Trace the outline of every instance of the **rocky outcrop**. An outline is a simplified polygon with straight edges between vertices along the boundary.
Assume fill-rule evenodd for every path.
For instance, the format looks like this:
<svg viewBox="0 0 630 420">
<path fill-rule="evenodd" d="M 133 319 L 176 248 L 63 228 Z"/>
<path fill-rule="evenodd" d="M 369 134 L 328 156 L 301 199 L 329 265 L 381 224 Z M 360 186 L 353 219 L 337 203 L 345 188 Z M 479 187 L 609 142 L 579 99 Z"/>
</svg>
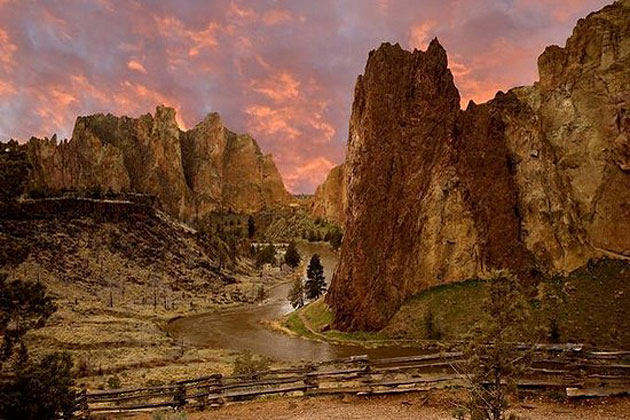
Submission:
<svg viewBox="0 0 630 420">
<path fill-rule="evenodd" d="M 374 330 L 382 327 L 406 298 L 431 286 L 478 277 L 495 268 L 508 268 L 526 279 L 534 272 L 559 273 L 575 269 L 597 255 L 630 258 L 630 50 L 630 0 L 620 1 L 580 20 L 564 48 L 548 47 L 539 59 L 540 81 L 529 87 L 516 88 L 480 106 L 471 102 L 465 111 L 459 108 L 459 96 L 448 67 L 446 53 L 435 39 L 425 51 L 404 51 L 397 45 L 385 44 L 370 53 L 364 75 L 357 78 L 345 166 L 347 174 L 347 205 L 344 240 L 340 260 L 326 301 L 333 307 L 339 328 Z"/>
<path fill-rule="evenodd" d="M 341 164 L 332 168 L 323 183 L 317 187 L 316 191 L 309 205 L 311 213 L 316 217 L 321 217 L 341 226 L 345 224 L 345 212 L 347 205 L 345 164 Z"/>
<path fill-rule="evenodd" d="M 181 131 L 176 122 L 174 109 L 158 105 L 155 115 L 148 114 L 135 118 L 98 114 L 77 119 L 71 140 L 58 143 L 55 138 L 49 140 L 32 138 L 25 146 L 33 167 L 29 189 L 87 189 L 96 188 L 115 191 L 133 191 L 155 195 L 164 209 L 173 215 L 185 220 L 201 216 L 215 209 L 228 208 L 236 211 L 253 212 L 269 206 L 288 204 L 291 200 L 271 157 L 263 154 L 253 138 L 248 135 L 235 134 L 224 126 L 218 114 L 210 114 L 191 130 Z"/>
</svg>

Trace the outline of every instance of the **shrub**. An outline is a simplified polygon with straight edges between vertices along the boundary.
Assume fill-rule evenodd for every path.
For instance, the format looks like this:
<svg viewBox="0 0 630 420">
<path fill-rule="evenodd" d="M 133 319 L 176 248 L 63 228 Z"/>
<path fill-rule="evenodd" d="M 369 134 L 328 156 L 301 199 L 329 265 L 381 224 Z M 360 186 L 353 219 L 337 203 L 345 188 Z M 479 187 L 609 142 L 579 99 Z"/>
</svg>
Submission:
<svg viewBox="0 0 630 420">
<path fill-rule="evenodd" d="M 233 374 L 250 374 L 256 372 L 263 371 L 269 369 L 270 364 L 270 360 L 268 358 L 261 356 L 254 356 L 248 349 L 240 354 L 234 359 L 233 364 Z"/>
<path fill-rule="evenodd" d="M 121 383 L 120 378 L 116 375 L 109 377 L 107 381 L 107 386 L 111 389 L 120 389 L 121 387 Z"/>
<path fill-rule="evenodd" d="M 434 315 L 433 311 L 430 307 L 425 314 L 424 320 L 425 332 L 427 338 L 433 340 L 441 340 L 443 337 L 443 333 L 441 325 Z"/>
<path fill-rule="evenodd" d="M 301 257 L 294 242 L 290 242 L 285 254 L 284 259 L 285 263 L 292 268 L 298 267 L 301 261 Z"/>
<path fill-rule="evenodd" d="M 26 359 L 17 364 L 14 369 L 15 375 L 10 381 L 0 383 L 0 418 L 7 419 L 38 420 L 50 420 L 59 418 L 60 413 L 66 418 L 71 418 L 75 408 L 77 396 L 73 389 L 74 383 L 71 373 L 72 361 L 68 353 L 54 353 L 44 357 L 41 361 L 33 362 Z"/>
<path fill-rule="evenodd" d="M 297 309 L 305 305 L 305 300 L 304 288 L 303 284 L 302 279 L 303 278 L 297 277 L 294 282 L 291 288 L 287 297 L 291 304 L 294 309 Z"/>
<path fill-rule="evenodd" d="M 275 248 L 273 244 L 269 244 L 261 250 L 257 252 L 256 257 L 256 266 L 260 267 L 265 264 L 271 264 L 275 263 L 275 252 L 276 254 Z"/>
</svg>

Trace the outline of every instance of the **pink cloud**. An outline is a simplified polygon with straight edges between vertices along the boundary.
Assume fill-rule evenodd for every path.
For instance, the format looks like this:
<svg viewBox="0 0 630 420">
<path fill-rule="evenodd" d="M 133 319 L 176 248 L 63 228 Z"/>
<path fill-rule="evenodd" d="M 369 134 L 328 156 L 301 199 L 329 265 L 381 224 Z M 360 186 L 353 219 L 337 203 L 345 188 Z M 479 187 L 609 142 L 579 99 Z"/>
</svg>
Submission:
<svg viewBox="0 0 630 420">
<path fill-rule="evenodd" d="M 76 117 L 101 111 L 134 116 L 153 111 L 159 103 L 176 107 L 179 125 L 194 124 L 211 111 L 219 112 L 231 130 L 252 133 L 264 151 L 272 153 L 289 189 L 296 192 L 312 192 L 330 167 L 343 161 L 354 85 L 357 75 L 363 72 L 368 53 L 385 41 L 397 42 L 406 47 L 424 49 L 430 39 L 436 36 L 447 50 L 451 69 L 465 106 L 469 98 L 479 102 L 492 98 L 497 90 L 534 82 L 536 78 L 536 58 L 549 43 L 563 44 L 577 18 L 601 7 L 610 0 L 517 0 L 508 3 L 502 0 L 428 0 L 419 8 L 415 0 L 344 1 L 342 8 L 333 0 L 292 2 L 228 0 L 175 2 L 160 0 L 149 2 L 120 0 L 28 2 L 0 0 L 0 138 L 28 138 L 32 135 L 70 135 Z"/>
<path fill-rule="evenodd" d="M 259 80 L 251 80 L 250 85 L 251 89 L 264 95 L 276 102 L 286 101 L 287 100 L 296 98 L 301 93 L 299 92 L 300 82 L 292 75 L 286 71 L 281 71 L 265 79 Z"/>
<path fill-rule="evenodd" d="M 431 31 L 435 28 L 436 24 L 434 21 L 427 21 L 421 23 L 412 25 L 409 31 L 408 45 L 410 49 L 417 49 L 424 50 L 427 46 L 432 37 Z"/>
<path fill-rule="evenodd" d="M 283 22 L 289 21 L 292 19 L 292 15 L 288 10 L 283 10 L 273 9 L 275 10 L 270 10 L 264 13 L 262 17 L 262 20 L 265 25 L 271 26 L 276 25 Z"/>
<path fill-rule="evenodd" d="M 18 48 L 16 44 L 12 43 L 7 32 L 0 27 L 0 69 L 2 69 L 6 72 L 10 70 L 15 66 L 14 55 Z"/>
<path fill-rule="evenodd" d="M 141 62 L 132 59 L 127 63 L 127 67 L 132 70 L 137 71 L 141 73 L 146 74 L 147 72 L 146 68 L 144 66 Z"/>
</svg>

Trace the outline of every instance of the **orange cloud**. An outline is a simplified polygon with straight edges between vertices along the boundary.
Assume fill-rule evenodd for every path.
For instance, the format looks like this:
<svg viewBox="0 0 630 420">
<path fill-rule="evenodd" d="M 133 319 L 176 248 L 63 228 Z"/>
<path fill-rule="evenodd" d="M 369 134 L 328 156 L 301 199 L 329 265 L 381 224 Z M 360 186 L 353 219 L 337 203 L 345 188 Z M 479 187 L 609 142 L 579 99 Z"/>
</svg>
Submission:
<svg viewBox="0 0 630 420">
<path fill-rule="evenodd" d="M 11 96 L 17 93 L 17 91 L 14 85 L 8 80 L 6 80 L 0 79 L 0 97 L 4 97 Z"/>
<path fill-rule="evenodd" d="M 250 83 L 250 87 L 255 91 L 260 93 L 277 102 L 295 98 L 299 95 L 300 81 L 296 79 L 293 75 L 286 71 L 279 72 L 266 79 L 260 80 L 252 80 Z"/>
<path fill-rule="evenodd" d="M 283 179 L 287 187 L 290 191 L 294 191 L 298 183 L 304 183 L 305 181 L 313 185 L 318 185 L 322 183 L 326 177 L 328 173 L 336 164 L 327 159 L 328 158 L 321 156 L 309 159 L 299 159 L 302 161 L 283 171 Z"/>
<path fill-rule="evenodd" d="M 132 70 L 134 70 L 147 75 L 147 71 L 143 64 L 136 60 L 131 59 L 127 64 L 127 67 Z"/>
<path fill-rule="evenodd" d="M 274 109 L 268 106 L 254 104 L 247 106 L 245 112 L 252 117 L 249 126 L 256 133 L 262 133 L 268 135 L 282 134 L 289 139 L 294 139 L 301 135 L 301 131 L 296 128 L 292 125 L 293 115 L 290 108 L 284 107 Z"/>
<path fill-rule="evenodd" d="M 422 23 L 411 26 L 408 37 L 408 44 L 411 49 L 416 49 L 425 50 L 431 38 L 431 31 L 435 28 L 436 24 L 434 21 L 427 21 Z"/>
<path fill-rule="evenodd" d="M 461 106 L 466 107 L 469 100 L 481 103 L 492 99 L 499 90 L 505 90 L 513 86 L 514 74 L 507 71 L 517 72 L 522 78 L 524 64 L 529 62 L 532 56 L 536 56 L 537 50 L 531 47 L 518 45 L 503 38 L 498 38 L 482 53 L 468 58 L 465 62 L 463 57 L 456 55 L 449 57 L 449 66 L 461 96 Z M 532 68 L 529 78 L 533 81 L 536 77 L 535 68 Z M 506 63 L 512 63 L 511 67 L 506 67 Z"/>
<path fill-rule="evenodd" d="M 276 25 L 283 22 L 292 20 L 292 15 L 289 11 L 285 10 L 274 9 L 266 12 L 263 15 L 262 20 L 265 25 L 270 26 Z"/>
<path fill-rule="evenodd" d="M 0 68 L 7 72 L 13 68 L 15 64 L 14 58 L 14 54 L 17 50 L 17 45 L 12 43 L 7 32 L 0 27 Z"/>
<path fill-rule="evenodd" d="M 221 26 L 214 22 L 209 22 L 205 29 L 200 31 L 196 31 L 187 29 L 181 20 L 171 16 L 161 17 L 155 16 L 155 20 L 158 32 L 168 40 L 176 45 L 166 51 L 172 58 L 172 63 L 177 62 L 176 56 L 180 56 L 182 50 L 180 44 L 187 45 L 187 55 L 190 57 L 198 56 L 201 51 L 206 48 L 216 48 L 218 45 L 217 33 Z"/>
<path fill-rule="evenodd" d="M 253 9 L 245 7 L 240 5 L 235 2 L 231 2 L 228 13 L 233 16 L 242 20 L 246 21 L 250 21 L 256 18 L 256 14 Z"/>
</svg>

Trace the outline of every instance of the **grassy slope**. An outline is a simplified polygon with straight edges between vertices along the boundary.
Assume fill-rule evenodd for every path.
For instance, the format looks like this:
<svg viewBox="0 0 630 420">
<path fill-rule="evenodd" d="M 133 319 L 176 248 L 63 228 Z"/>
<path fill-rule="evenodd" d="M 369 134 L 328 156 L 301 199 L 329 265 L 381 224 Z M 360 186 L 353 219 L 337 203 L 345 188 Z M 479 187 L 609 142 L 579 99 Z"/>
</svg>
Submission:
<svg viewBox="0 0 630 420">
<path fill-rule="evenodd" d="M 531 324 L 524 327 L 530 330 L 549 326 L 553 310 L 558 316 L 559 342 L 583 342 L 591 345 L 630 348 L 630 330 L 627 325 L 630 308 L 630 265 L 626 262 L 605 259 L 593 262 L 563 278 L 547 279 L 542 284 L 549 285 L 556 281 L 562 291 L 561 300 L 554 304 L 546 305 L 541 293 L 531 298 L 533 319 Z M 323 338 L 342 340 L 407 339 L 429 339 L 425 320 L 428 312 L 432 313 L 435 327 L 440 331 L 444 339 L 460 339 L 477 319 L 486 291 L 484 280 L 470 280 L 464 282 L 434 287 L 411 298 L 402 306 L 384 329 L 377 333 L 343 333 L 335 331 L 323 332 Z M 313 334 L 306 328 L 299 315 L 308 320 L 314 331 L 319 332 L 332 321 L 333 314 L 321 299 L 285 318 L 285 326 L 306 337 L 313 338 Z"/>
<path fill-rule="evenodd" d="M 166 382 L 228 369 L 233 353 L 219 350 L 198 350 L 185 346 L 183 355 L 180 344 L 167 336 L 161 327 L 170 318 L 212 309 L 248 299 L 252 281 L 258 281 L 258 276 L 247 276 L 248 263 L 243 261 L 232 271 L 218 270 L 213 246 L 198 239 L 193 232 L 148 208 L 102 203 L 60 202 L 38 204 L 36 211 L 12 217 L 0 216 L 0 267 L 5 258 L 21 248 L 24 259 L 17 267 L 0 268 L 12 279 L 41 280 L 56 299 L 59 308 L 45 327 L 28 334 L 31 353 L 38 355 L 54 350 L 68 350 L 82 369 L 80 381 L 92 387 L 102 385 L 110 375 L 118 374 L 123 385 L 145 385 L 151 381 Z M 154 308 L 154 298 L 157 294 L 157 304 Z M 77 211 L 79 205 L 88 206 Z"/>
</svg>

